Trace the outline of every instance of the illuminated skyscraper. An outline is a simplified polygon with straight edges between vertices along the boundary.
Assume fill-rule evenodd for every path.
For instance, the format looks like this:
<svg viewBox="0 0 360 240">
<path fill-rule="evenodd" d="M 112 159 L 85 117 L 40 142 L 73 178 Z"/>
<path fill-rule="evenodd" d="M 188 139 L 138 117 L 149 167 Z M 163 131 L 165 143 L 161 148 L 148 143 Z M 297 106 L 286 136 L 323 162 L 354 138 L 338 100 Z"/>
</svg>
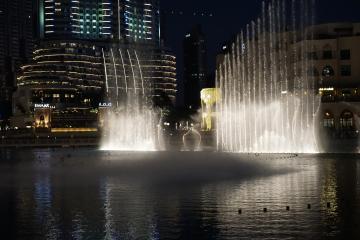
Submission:
<svg viewBox="0 0 360 240">
<path fill-rule="evenodd" d="M 134 42 L 159 43 L 160 27 L 159 0 L 40 0 L 40 36 L 44 39 L 87 39 L 96 40 L 107 39 L 120 40 L 128 42 Z"/>
<path fill-rule="evenodd" d="M 102 39 L 111 38 L 112 32 L 112 13 L 113 9 L 112 4 L 113 0 L 40 0 L 40 34 L 41 38 L 49 39 L 70 38 L 93 39 Z"/>
<path fill-rule="evenodd" d="M 170 103 L 175 102 L 176 88 L 176 59 L 169 50 L 160 45 L 160 31 L 159 0 L 40 0 L 39 7 L 39 34 L 41 40 L 33 53 L 33 61 L 22 66 L 20 73 L 17 77 L 17 84 L 18 88 L 14 96 L 15 100 L 13 106 L 14 118 L 25 119 L 33 119 L 33 125 L 37 127 L 56 128 L 79 127 L 84 124 L 88 127 L 94 126 L 94 110 L 106 100 L 108 87 L 108 82 L 121 79 L 125 82 L 129 79 L 135 78 L 133 70 L 134 63 L 141 65 L 141 78 L 149 82 L 152 89 L 151 95 L 154 99 L 167 98 Z M 51 106 L 51 116 L 46 122 L 34 118 L 38 106 Z M 25 122 L 19 121 L 17 126 L 24 126 Z M 123 57 L 120 52 L 129 52 Z M 85 118 L 89 119 L 82 122 L 77 120 Z"/>
<path fill-rule="evenodd" d="M 120 28 L 117 29 L 118 34 L 120 30 L 120 37 L 127 40 L 131 42 L 148 42 L 159 43 L 160 39 L 160 19 L 159 0 L 119 0 L 120 4 L 119 19 L 120 24 Z"/>
</svg>

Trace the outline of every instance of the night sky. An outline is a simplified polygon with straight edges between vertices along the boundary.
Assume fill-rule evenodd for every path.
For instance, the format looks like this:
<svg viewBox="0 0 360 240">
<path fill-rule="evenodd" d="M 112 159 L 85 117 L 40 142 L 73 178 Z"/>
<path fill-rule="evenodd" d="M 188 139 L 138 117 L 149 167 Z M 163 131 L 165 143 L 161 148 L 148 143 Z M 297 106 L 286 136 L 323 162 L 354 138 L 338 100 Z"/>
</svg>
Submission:
<svg viewBox="0 0 360 240">
<path fill-rule="evenodd" d="M 259 16 L 261 9 L 262 0 L 223 0 L 219 1 L 201 0 L 161 0 L 162 11 L 166 11 L 164 20 L 166 39 L 166 45 L 172 48 L 177 57 L 180 89 L 180 96 L 182 93 L 182 69 L 183 65 L 182 42 L 185 35 L 195 24 L 201 24 L 206 37 L 207 42 L 209 71 L 214 71 L 215 65 L 215 57 L 222 45 L 230 39 L 252 20 Z M 317 4 L 316 17 L 318 23 L 327 22 L 352 21 L 360 21 L 360 0 L 316 0 Z M 198 16 L 202 14 L 204 12 L 204 16 Z M 196 16 L 192 15 L 196 12 Z M 181 102 L 182 97 L 179 96 Z"/>
</svg>

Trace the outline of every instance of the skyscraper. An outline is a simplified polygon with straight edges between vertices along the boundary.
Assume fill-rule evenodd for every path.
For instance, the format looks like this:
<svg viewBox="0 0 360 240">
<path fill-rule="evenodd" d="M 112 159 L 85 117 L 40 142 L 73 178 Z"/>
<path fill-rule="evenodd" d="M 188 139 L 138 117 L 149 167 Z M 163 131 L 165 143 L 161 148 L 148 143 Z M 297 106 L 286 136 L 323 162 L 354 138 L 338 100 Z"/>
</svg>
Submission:
<svg viewBox="0 0 360 240">
<path fill-rule="evenodd" d="M 43 39 L 64 39 L 68 38 L 75 39 L 109 39 L 120 40 L 128 42 L 134 42 L 159 43 L 160 27 L 159 0 L 40 0 L 39 8 L 40 10 L 40 34 Z"/>
<path fill-rule="evenodd" d="M 175 102 L 176 88 L 176 57 L 160 43 L 159 0 L 41 0 L 39 6 L 40 34 L 41 40 L 34 52 L 32 62 L 22 66 L 18 78 L 18 88 L 14 96 L 15 101 L 13 105 L 14 117 L 21 120 L 15 122 L 17 127 L 30 126 L 21 119 L 29 119 L 36 128 L 75 128 L 94 126 L 94 113 L 98 106 L 109 105 L 108 96 L 115 92 L 119 100 L 125 92 L 121 92 L 122 82 L 127 90 L 129 81 L 138 78 L 150 83 L 152 99 L 168 99 L 170 104 Z M 47 110 L 47 117 L 43 116 L 44 105 Z M 139 64 L 139 72 L 133 69 Z M 78 121 L 87 117 L 87 121 Z"/>
<path fill-rule="evenodd" d="M 207 87 L 207 73 L 206 52 L 206 48 L 205 37 L 203 33 L 200 25 L 197 25 L 186 35 L 183 43 L 184 51 L 184 76 L 185 94 L 184 99 L 186 108 L 195 110 L 199 108 L 201 103 L 200 96 L 200 92 L 202 89 Z"/>
<path fill-rule="evenodd" d="M 40 37 L 43 39 L 64 39 L 68 38 L 93 39 L 106 39 L 112 37 L 112 17 L 113 7 L 112 0 L 40 0 L 39 8 L 40 10 L 39 18 L 40 24 Z"/>
<path fill-rule="evenodd" d="M 11 112 L 11 105 L 12 95 L 15 85 L 16 71 L 20 65 L 26 63 L 31 57 L 34 42 L 35 26 L 35 7 L 36 1 L 30 0 L 16 0 L 6 1 L 2 0 L 0 3 L 0 118 L 7 118 Z"/>
<path fill-rule="evenodd" d="M 118 13 L 119 19 L 120 27 L 118 26 L 117 32 L 119 33 L 120 38 L 126 39 L 131 42 L 152 42 L 158 44 L 160 43 L 160 9 L 159 0 L 121 0 Z"/>
</svg>

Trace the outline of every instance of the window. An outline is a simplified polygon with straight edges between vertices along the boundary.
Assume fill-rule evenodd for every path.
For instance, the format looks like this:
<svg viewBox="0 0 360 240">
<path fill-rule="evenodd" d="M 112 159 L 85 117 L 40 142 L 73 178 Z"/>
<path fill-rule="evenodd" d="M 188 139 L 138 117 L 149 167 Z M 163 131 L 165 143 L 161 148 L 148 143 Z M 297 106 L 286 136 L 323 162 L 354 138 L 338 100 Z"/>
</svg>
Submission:
<svg viewBox="0 0 360 240">
<path fill-rule="evenodd" d="M 327 128 L 334 128 L 334 118 L 330 118 L 332 119 L 324 119 L 324 127 Z"/>
<path fill-rule="evenodd" d="M 351 53 L 349 49 L 343 49 L 345 50 L 341 50 L 340 53 L 340 59 L 343 60 L 350 60 L 351 58 Z"/>
<path fill-rule="evenodd" d="M 341 76 L 351 76 L 351 65 L 341 65 Z"/>
<path fill-rule="evenodd" d="M 330 50 L 327 50 L 323 51 L 323 59 L 332 59 L 333 58 L 332 55 L 332 51 Z"/>
<path fill-rule="evenodd" d="M 323 124 L 324 128 L 333 128 L 335 127 L 334 118 L 333 114 L 329 112 L 326 112 L 324 115 Z"/>
<path fill-rule="evenodd" d="M 353 113 L 349 111 L 345 111 L 341 114 L 340 119 L 340 127 L 343 129 L 350 129 L 354 127 L 354 120 Z"/>
<path fill-rule="evenodd" d="M 308 76 L 316 77 L 320 75 L 319 74 L 318 70 L 314 67 L 310 67 L 307 72 L 308 72 Z"/>
<path fill-rule="evenodd" d="M 326 77 L 330 77 L 335 75 L 333 68 L 330 66 L 328 65 L 324 67 L 322 73 L 323 76 Z"/>
<path fill-rule="evenodd" d="M 315 52 L 308 52 L 307 55 L 307 59 L 312 60 L 317 60 L 318 58 L 317 57 L 317 53 Z"/>
</svg>

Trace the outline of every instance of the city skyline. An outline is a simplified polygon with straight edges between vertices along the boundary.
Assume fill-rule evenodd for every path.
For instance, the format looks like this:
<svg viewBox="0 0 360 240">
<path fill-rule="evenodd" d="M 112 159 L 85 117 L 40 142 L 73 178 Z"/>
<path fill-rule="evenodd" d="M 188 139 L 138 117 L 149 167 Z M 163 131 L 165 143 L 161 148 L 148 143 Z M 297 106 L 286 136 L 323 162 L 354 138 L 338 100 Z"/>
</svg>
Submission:
<svg viewBox="0 0 360 240">
<path fill-rule="evenodd" d="M 360 239 L 360 13 L 360 0 L 225 0 L 221 1 L 191 0 L 0 0 L 0 238 L 5 240 L 100 239 L 228 240 L 251 239 L 258 240 L 281 239 Z"/>
<path fill-rule="evenodd" d="M 162 0 L 162 10 L 165 15 L 165 23 L 167 45 L 172 48 L 179 59 L 183 59 L 183 55 L 182 40 L 195 24 L 201 24 L 207 42 L 208 66 L 209 71 L 215 71 L 216 63 L 216 55 L 220 53 L 222 46 L 235 36 L 242 29 L 250 22 L 254 20 L 260 15 L 259 13 L 263 0 L 247 1 L 238 1 L 226 0 L 219 4 L 216 2 L 209 2 L 205 0 L 195 1 L 188 0 L 180 1 L 170 1 Z M 343 22 L 360 22 L 360 16 L 357 11 L 360 7 L 360 2 L 355 0 L 345 0 L 340 3 L 336 0 L 316 0 L 316 23 Z M 178 70 L 180 98 L 183 98 L 182 94 L 184 90 L 180 87 L 184 84 L 183 73 L 183 61 L 178 61 Z M 287 5 L 292 1 L 286 0 Z"/>
</svg>

